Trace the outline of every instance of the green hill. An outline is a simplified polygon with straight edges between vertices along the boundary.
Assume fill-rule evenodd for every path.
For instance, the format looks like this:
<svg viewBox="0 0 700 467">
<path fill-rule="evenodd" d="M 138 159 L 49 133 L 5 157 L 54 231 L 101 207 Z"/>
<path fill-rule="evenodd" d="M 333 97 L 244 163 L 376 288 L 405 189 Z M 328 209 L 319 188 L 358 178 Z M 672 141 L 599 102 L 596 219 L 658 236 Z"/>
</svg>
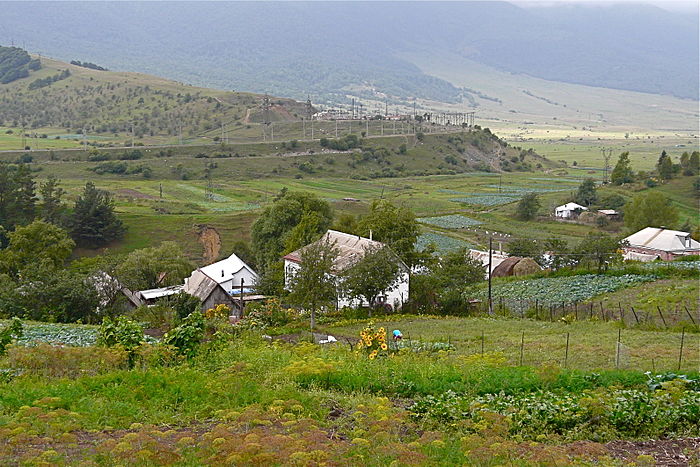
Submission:
<svg viewBox="0 0 700 467">
<path fill-rule="evenodd" d="M 103 71 L 45 58 L 32 59 L 20 48 L 4 48 L 0 50 L 11 51 L 15 59 L 4 75 L 0 67 L 0 76 L 17 78 L 0 85 L 0 126 L 29 130 L 63 137 L 67 134 L 78 138 L 85 133 L 106 141 L 114 140 L 125 142 L 133 137 L 145 143 L 165 142 L 192 138 L 213 130 L 221 132 L 222 124 L 228 131 L 245 126 L 247 121 L 262 120 L 261 107 L 263 96 L 249 93 L 229 92 L 195 87 L 148 75 L 137 73 Z M 304 110 L 304 104 L 288 99 L 272 98 L 269 119 L 273 121 L 297 121 Z M 28 74 L 29 66 L 35 70 Z M 23 52 L 26 60 L 21 60 Z"/>
</svg>

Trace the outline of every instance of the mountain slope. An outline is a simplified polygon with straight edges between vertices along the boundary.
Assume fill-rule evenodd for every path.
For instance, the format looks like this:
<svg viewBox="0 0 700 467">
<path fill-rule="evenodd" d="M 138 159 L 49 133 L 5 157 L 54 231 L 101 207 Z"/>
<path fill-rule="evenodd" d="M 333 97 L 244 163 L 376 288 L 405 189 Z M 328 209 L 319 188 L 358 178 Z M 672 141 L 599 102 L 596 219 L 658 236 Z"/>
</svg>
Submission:
<svg viewBox="0 0 700 467">
<path fill-rule="evenodd" d="M 3 2 L 0 41 L 25 43 L 27 48 L 67 60 L 88 60 L 115 69 L 130 69 L 167 76 L 199 85 L 284 95 L 302 99 L 308 94 L 341 103 L 351 91 L 408 98 L 412 97 L 455 103 L 461 99 L 458 87 L 423 70 L 401 56 L 407 53 L 452 53 L 459 61 L 466 59 L 505 70 L 553 80 L 693 98 L 698 98 L 698 17 L 673 13 L 651 6 L 629 4 L 607 7 L 587 6 L 526 9 L 504 2 L 104 2 L 67 3 Z"/>
<path fill-rule="evenodd" d="M 131 136 L 132 131 L 135 137 L 179 137 L 180 132 L 184 138 L 220 128 L 222 124 L 241 128 L 246 121 L 260 119 L 262 96 L 248 93 L 220 91 L 195 87 L 145 74 L 94 70 L 42 57 L 40 69 L 32 72 L 29 76 L 0 85 L 0 125 L 30 128 L 60 128 L 78 133 Z M 290 99 L 272 98 L 270 120 L 295 120 L 304 110 L 303 104 Z M 35 88 L 37 80 L 46 84 Z"/>
</svg>

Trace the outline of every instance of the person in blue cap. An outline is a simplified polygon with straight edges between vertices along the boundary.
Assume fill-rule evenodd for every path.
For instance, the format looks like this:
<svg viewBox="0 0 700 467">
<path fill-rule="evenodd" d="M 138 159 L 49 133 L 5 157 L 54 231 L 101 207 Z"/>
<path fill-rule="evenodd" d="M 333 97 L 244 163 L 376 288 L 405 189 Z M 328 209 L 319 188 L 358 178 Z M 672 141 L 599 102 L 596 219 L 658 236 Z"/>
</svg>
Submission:
<svg viewBox="0 0 700 467">
<path fill-rule="evenodd" d="M 403 336 L 400 330 L 399 331 L 398 329 L 393 331 L 393 339 L 396 341 L 402 340 Z"/>
</svg>

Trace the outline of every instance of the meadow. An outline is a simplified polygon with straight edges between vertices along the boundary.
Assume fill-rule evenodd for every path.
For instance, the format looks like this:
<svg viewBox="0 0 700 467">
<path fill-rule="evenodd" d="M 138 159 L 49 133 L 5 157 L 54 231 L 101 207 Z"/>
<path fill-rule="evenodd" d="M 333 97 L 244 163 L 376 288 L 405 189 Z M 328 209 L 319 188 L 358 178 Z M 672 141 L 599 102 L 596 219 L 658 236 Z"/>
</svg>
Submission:
<svg viewBox="0 0 700 467">
<path fill-rule="evenodd" d="M 452 465 L 459 463 L 486 465 L 517 461 L 519 465 L 590 463 L 618 465 L 623 461 L 648 461 L 650 450 L 640 447 L 619 453 L 610 440 L 666 436 L 697 436 L 698 339 L 686 341 L 681 376 L 677 376 L 678 336 L 674 333 L 624 330 L 620 357 L 616 357 L 617 329 L 612 324 L 592 321 L 565 324 L 503 319 L 394 316 L 377 319 L 370 329 L 367 319 L 327 326 L 342 341 L 324 347 L 307 342 L 301 333 L 297 344 L 263 338 L 263 334 L 277 334 L 274 325 L 261 328 L 251 322 L 209 336 L 191 359 L 178 358 L 166 345 L 143 343 L 136 350 L 133 370 L 128 367 L 125 349 L 118 347 L 9 346 L 7 356 L 0 359 L 0 455 L 9 463 L 79 465 L 146 465 L 260 465 Z M 360 337 L 384 340 L 393 327 L 404 331 L 408 345 L 394 351 L 392 343 L 376 357 L 354 344 Z M 564 338 L 571 336 L 567 357 Z"/>
</svg>

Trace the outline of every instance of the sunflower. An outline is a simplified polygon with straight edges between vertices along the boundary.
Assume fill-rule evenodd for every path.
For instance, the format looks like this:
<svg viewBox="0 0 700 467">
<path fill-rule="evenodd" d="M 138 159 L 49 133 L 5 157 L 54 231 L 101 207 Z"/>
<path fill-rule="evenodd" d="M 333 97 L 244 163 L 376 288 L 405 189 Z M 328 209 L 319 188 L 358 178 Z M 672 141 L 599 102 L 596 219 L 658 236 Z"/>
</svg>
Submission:
<svg viewBox="0 0 700 467">
<path fill-rule="evenodd" d="M 383 350 L 387 350 L 388 348 L 387 344 L 386 343 L 382 343 L 381 345 L 381 349 Z"/>
</svg>

